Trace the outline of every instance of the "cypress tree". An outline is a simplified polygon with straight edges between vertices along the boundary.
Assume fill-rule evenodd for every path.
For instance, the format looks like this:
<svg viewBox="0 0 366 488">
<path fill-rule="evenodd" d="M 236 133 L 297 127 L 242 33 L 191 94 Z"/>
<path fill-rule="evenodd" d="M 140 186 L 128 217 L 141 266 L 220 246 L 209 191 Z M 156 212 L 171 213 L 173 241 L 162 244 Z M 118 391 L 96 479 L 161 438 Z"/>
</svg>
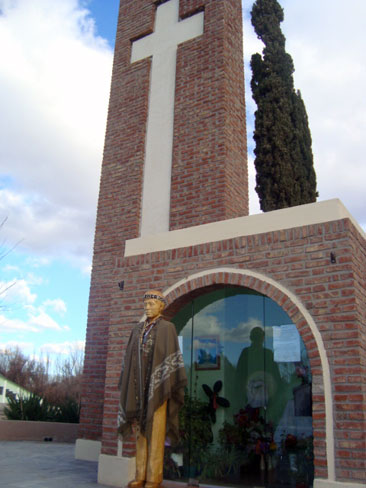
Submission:
<svg viewBox="0 0 366 488">
<path fill-rule="evenodd" d="M 256 181 L 256 190 L 259 197 L 261 209 L 267 211 L 308 203 L 315 202 L 317 197 L 316 182 L 311 145 L 311 138 L 305 106 L 299 91 L 295 91 L 293 78 L 294 68 L 292 58 L 285 50 L 285 38 L 281 30 L 280 25 L 284 18 L 283 10 L 277 0 L 256 0 L 252 8 L 251 17 L 253 27 L 265 46 L 262 54 L 254 54 L 251 59 L 252 77 L 251 84 L 253 97 L 256 103 L 254 139 L 256 143 L 255 153 Z"/>
</svg>

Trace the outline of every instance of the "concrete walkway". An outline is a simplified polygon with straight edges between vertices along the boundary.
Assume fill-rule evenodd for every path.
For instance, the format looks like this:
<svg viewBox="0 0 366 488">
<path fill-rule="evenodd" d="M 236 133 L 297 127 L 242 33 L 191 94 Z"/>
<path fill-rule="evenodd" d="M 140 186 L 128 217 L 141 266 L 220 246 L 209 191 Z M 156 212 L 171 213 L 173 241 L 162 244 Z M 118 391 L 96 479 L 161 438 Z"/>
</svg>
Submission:
<svg viewBox="0 0 366 488">
<path fill-rule="evenodd" d="M 30 442 L 26 441 L 20 442 L 0 441 L 0 488 L 102 488 L 107 486 L 97 484 L 97 462 L 74 460 L 74 444 L 63 444 L 48 442 Z"/>
</svg>

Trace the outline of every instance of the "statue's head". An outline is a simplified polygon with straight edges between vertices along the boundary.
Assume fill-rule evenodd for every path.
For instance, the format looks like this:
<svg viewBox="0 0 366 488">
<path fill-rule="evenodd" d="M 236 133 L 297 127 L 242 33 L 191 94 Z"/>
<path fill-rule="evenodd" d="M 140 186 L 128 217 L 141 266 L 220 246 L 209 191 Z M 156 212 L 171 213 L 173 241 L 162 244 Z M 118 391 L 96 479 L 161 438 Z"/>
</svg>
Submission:
<svg viewBox="0 0 366 488">
<path fill-rule="evenodd" d="M 143 299 L 144 303 L 144 309 L 148 320 L 154 320 L 159 317 L 162 313 L 165 307 L 166 303 L 165 299 L 163 295 L 160 291 L 156 290 L 148 290 L 144 295 Z"/>
</svg>

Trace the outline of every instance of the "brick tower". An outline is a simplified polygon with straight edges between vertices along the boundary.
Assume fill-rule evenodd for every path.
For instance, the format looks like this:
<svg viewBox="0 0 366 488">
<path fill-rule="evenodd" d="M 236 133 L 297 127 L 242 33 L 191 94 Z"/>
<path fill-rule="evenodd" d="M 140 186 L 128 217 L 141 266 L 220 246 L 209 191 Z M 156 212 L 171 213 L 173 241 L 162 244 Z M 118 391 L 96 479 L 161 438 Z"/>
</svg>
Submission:
<svg viewBox="0 0 366 488">
<path fill-rule="evenodd" d="M 140 237 L 148 237 L 163 232 L 248 215 L 248 195 L 241 0 L 172 0 L 168 1 L 140 0 L 121 0 L 118 25 L 97 217 L 87 330 L 82 417 L 79 434 L 81 438 L 94 441 L 101 439 L 103 418 L 108 408 L 104 398 L 108 341 L 111 319 L 112 298 L 120 280 L 116 275 L 116 261 L 124 255 L 126 241 Z M 126 281 L 124 296 L 130 294 L 129 285 Z"/>
<path fill-rule="evenodd" d="M 99 460 L 99 482 L 122 487 L 133 474 L 133 443 L 121 446 L 116 435 L 118 400 L 117 385 L 125 346 L 132 327 L 142 316 L 141 297 L 147 288 L 162 289 L 168 302 L 167 317 L 171 317 L 192 297 L 204 290 L 227 285 L 250 288 L 269 297 L 283 308 L 296 326 L 306 346 L 312 368 L 315 486 L 319 488 L 362 487 L 366 481 L 366 386 L 365 277 L 366 247 L 365 234 L 340 202 L 334 200 L 248 217 L 248 209 L 241 0 L 121 0 L 97 216 L 87 330 L 81 420 L 76 450 L 76 457 Z"/>
</svg>

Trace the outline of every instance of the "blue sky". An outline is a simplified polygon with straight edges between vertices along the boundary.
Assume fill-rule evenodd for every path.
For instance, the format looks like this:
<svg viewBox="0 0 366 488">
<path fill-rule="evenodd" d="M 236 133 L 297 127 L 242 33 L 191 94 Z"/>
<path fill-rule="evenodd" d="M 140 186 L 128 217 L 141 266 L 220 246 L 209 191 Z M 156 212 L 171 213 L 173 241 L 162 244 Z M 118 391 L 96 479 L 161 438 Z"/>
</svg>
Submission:
<svg viewBox="0 0 366 488">
<path fill-rule="evenodd" d="M 86 4 L 96 22 L 97 34 L 107 39 L 112 47 L 114 45 L 117 25 L 117 21 L 119 6 L 119 0 L 89 0 Z"/>
<path fill-rule="evenodd" d="M 76 129 L 80 135 L 84 115 L 78 116 L 73 128 L 66 127 L 67 116 L 73 117 L 70 100 L 78 98 L 83 90 L 82 83 L 74 94 L 70 85 L 64 96 L 70 108 L 66 111 L 54 106 L 56 115 L 39 109 L 29 101 L 28 106 L 31 115 L 21 128 L 7 124 L 6 133 L 18 144 L 32 118 L 41 126 L 26 138 L 31 147 L 30 152 L 7 149 L 1 152 L 0 191 L 2 195 L 0 207 L 0 220 L 7 219 L 0 231 L 0 242 L 2 253 L 15 248 L 0 260 L 0 290 L 6 290 L 0 297 L 0 348 L 19 346 L 26 354 L 40 356 L 62 356 L 75 349 L 83 348 L 85 336 L 96 201 L 110 79 L 110 75 L 119 4 L 118 0 L 63 1 L 35 1 L 30 9 L 28 1 L 16 1 L 11 9 L 11 3 L 0 1 L 0 8 L 5 14 L 0 20 L 0 37 L 12 44 L 9 51 L 18 55 L 19 71 L 12 70 L 10 57 L 3 57 L 5 80 L 14 83 L 24 71 L 34 70 L 36 76 L 29 76 L 30 90 L 26 83 L 10 91 L 11 96 L 29 99 L 35 92 L 40 103 L 48 104 L 58 97 L 48 86 L 53 72 L 45 67 L 50 55 L 36 57 L 40 44 L 50 41 L 58 52 L 58 38 L 50 33 L 52 25 L 63 44 L 69 42 L 79 53 L 73 59 L 68 49 L 69 59 L 60 60 L 73 78 L 72 69 L 80 58 L 90 56 L 81 80 L 88 83 L 88 78 L 93 78 L 92 87 L 75 111 L 79 112 L 91 101 L 96 90 L 102 92 L 91 114 L 102 119 L 98 124 L 89 124 L 86 129 L 99 137 L 90 150 L 84 150 L 90 141 L 88 136 L 78 145 L 70 135 L 70 129 Z M 55 178 L 61 175 L 60 184 L 65 187 L 69 182 L 61 177 L 63 158 L 73 156 L 73 164 L 80 164 L 78 160 L 84 152 L 82 164 L 92 163 L 93 177 L 83 181 L 83 170 L 79 172 L 77 185 L 70 192 L 62 188 L 57 196 Z M 55 123 L 54 129 L 65 129 L 60 139 L 50 130 L 50 145 L 38 139 L 42 136 L 43 123 L 49 125 Z M 21 40 L 15 38 L 28 15 L 33 19 L 35 29 L 29 29 Z M 40 152 L 45 152 L 46 156 L 32 176 L 27 172 Z M 44 99 L 34 85 L 36 78 L 42 78 L 40 85 L 45 85 L 49 92 Z M 90 208 L 86 209 L 74 194 L 83 185 L 87 186 L 81 192 Z M 37 26 L 50 17 L 50 28 L 37 33 Z M 52 169 L 52 159 L 59 150 L 63 153 Z M 104 73 L 95 81 L 98 66 Z M 72 148 L 63 150 L 68 141 Z M 61 24 L 70 21 L 69 29 Z M 40 186 L 33 180 L 41 178 Z M 3 96 L 0 104 L 7 105 Z M 63 73 L 67 83 L 68 74 Z M 12 159 L 17 160 L 14 168 Z M 70 163 L 68 172 L 73 171 Z M 56 82 L 55 89 L 61 86 Z"/>
<path fill-rule="evenodd" d="M 99 180 L 105 129 L 119 0 L 0 0 L 0 140 L 0 221 L 7 219 L 0 231 L 0 244 L 3 253 L 15 245 L 14 249 L 0 260 L 0 350 L 18 344 L 26 354 L 67 354 L 72 348 L 82 348 L 85 336 L 92 250 Z M 366 180 L 365 150 L 366 100 L 363 96 L 366 77 L 364 19 L 366 15 L 366 1 L 348 0 L 346 11 L 343 0 L 279 0 L 285 11 L 283 30 L 287 39 L 287 50 L 293 57 L 296 69 L 295 84 L 301 90 L 309 116 L 320 200 L 339 197 L 357 220 L 366 228 L 366 194 L 363 187 Z M 251 138 L 255 106 L 250 95 L 250 55 L 262 48 L 250 25 L 249 13 L 253 0 L 248 0 L 243 7 L 244 17 L 247 120 L 248 126 L 250 193 L 250 214 L 259 213 L 259 207 L 254 188 L 253 143 Z"/>
</svg>

